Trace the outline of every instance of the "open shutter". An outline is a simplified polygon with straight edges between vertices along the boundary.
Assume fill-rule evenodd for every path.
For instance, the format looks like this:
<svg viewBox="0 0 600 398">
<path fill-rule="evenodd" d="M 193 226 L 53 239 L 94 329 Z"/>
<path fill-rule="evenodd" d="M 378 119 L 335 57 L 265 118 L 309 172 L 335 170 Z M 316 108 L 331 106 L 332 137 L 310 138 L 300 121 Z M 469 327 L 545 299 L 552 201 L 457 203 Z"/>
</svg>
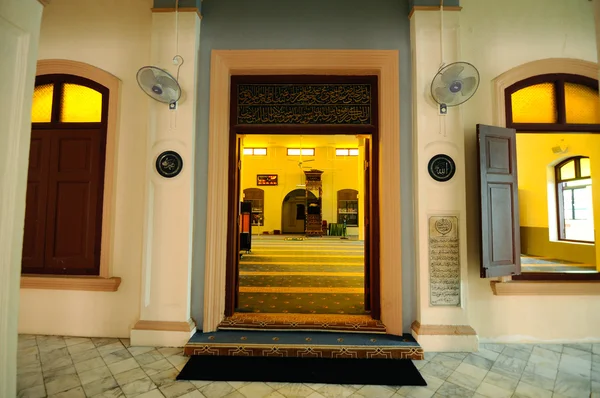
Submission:
<svg viewBox="0 0 600 398">
<path fill-rule="evenodd" d="M 481 222 L 481 277 L 486 278 L 502 276 L 516 275 L 521 273 L 520 250 L 519 210 L 516 153 L 516 129 L 503 128 L 477 124 L 478 145 Z"/>
</svg>

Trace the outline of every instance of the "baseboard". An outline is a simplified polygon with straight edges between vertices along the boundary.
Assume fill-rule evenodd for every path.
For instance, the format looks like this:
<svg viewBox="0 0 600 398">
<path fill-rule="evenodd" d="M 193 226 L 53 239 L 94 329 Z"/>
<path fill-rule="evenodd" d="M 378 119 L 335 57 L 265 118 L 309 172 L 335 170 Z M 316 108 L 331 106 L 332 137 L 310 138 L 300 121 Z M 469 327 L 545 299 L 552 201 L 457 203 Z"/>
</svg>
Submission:
<svg viewBox="0 0 600 398">
<path fill-rule="evenodd" d="M 480 338 L 479 341 L 482 344 L 600 344 L 600 337 L 593 337 L 574 339 L 570 338 L 562 339 L 542 339 L 531 336 L 521 335 L 508 335 L 506 336 L 501 336 L 490 338 Z"/>
<path fill-rule="evenodd" d="M 196 326 L 194 321 L 190 318 L 187 322 L 157 321 L 153 321 L 141 320 L 136 323 L 130 334 L 130 342 L 131 346 L 148 346 L 171 347 L 183 347 L 196 332 Z"/>
<path fill-rule="evenodd" d="M 465 325 L 422 325 L 416 320 L 411 326 L 411 334 L 421 346 L 425 352 L 477 352 L 479 348 L 479 340 L 475 331 L 471 326 Z"/>
</svg>

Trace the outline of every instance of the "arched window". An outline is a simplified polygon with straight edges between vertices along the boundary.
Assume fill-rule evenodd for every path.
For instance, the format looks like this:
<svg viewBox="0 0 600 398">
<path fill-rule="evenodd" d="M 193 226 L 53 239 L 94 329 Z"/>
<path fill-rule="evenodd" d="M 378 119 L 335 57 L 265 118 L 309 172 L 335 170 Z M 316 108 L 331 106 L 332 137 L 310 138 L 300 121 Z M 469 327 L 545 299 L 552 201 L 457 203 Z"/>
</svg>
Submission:
<svg viewBox="0 0 600 398">
<path fill-rule="evenodd" d="M 103 210 L 104 179 L 109 89 L 91 80 L 67 74 L 51 74 L 37 76 L 33 95 L 32 114 L 32 127 L 27 190 L 23 250 L 22 273 L 30 274 L 99 275 Z"/>
<path fill-rule="evenodd" d="M 598 88 L 598 81 L 587 77 L 567 74 L 545 74 L 526 79 L 509 86 L 505 91 L 506 111 L 506 126 L 522 132 L 529 131 L 552 132 L 552 131 L 569 132 L 583 131 L 588 132 L 600 131 L 600 104 Z"/>
<path fill-rule="evenodd" d="M 556 177 L 556 187 L 558 206 L 559 239 L 564 240 L 573 241 L 594 242 L 594 227 L 592 205 L 592 182 L 590 170 L 590 159 L 586 157 L 573 157 L 563 161 L 555 167 Z"/>
</svg>

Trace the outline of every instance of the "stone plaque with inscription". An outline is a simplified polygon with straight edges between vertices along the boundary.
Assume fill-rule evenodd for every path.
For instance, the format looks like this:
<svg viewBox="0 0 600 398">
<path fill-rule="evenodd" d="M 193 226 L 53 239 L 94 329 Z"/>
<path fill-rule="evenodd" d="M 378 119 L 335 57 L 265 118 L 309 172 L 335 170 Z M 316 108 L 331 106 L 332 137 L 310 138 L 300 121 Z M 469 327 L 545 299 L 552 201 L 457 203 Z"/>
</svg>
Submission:
<svg viewBox="0 0 600 398">
<path fill-rule="evenodd" d="M 429 263 L 430 285 L 430 306 L 460 306 L 461 286 L 460 271 L 459 250 L 458 217 L 454 216 L 431 216 L 429 219 Z"/>
</svg>

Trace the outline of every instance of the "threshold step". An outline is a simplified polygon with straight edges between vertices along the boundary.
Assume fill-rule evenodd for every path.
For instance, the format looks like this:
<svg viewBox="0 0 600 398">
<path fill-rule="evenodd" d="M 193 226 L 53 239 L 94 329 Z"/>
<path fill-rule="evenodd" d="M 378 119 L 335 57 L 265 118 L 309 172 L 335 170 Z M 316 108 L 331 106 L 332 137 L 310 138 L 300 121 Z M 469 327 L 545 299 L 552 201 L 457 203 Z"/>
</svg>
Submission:
<svg viewBox="0 0 600 398">
<path fill-rule="evenodd" d="M 423 349 L 409 333 L 399 336 L 384 334 L 358 333 L 316 332 L 286 331 L 254 331 L 228 330 L 206 333 L 198 332 L 189 340 L 184 349 L 185 355 L 252 356 L 305 357 L 330 358 L 361 358 L 384 359 L 411 359 L 418 360 L 423 359 Z"/>
</svg>

